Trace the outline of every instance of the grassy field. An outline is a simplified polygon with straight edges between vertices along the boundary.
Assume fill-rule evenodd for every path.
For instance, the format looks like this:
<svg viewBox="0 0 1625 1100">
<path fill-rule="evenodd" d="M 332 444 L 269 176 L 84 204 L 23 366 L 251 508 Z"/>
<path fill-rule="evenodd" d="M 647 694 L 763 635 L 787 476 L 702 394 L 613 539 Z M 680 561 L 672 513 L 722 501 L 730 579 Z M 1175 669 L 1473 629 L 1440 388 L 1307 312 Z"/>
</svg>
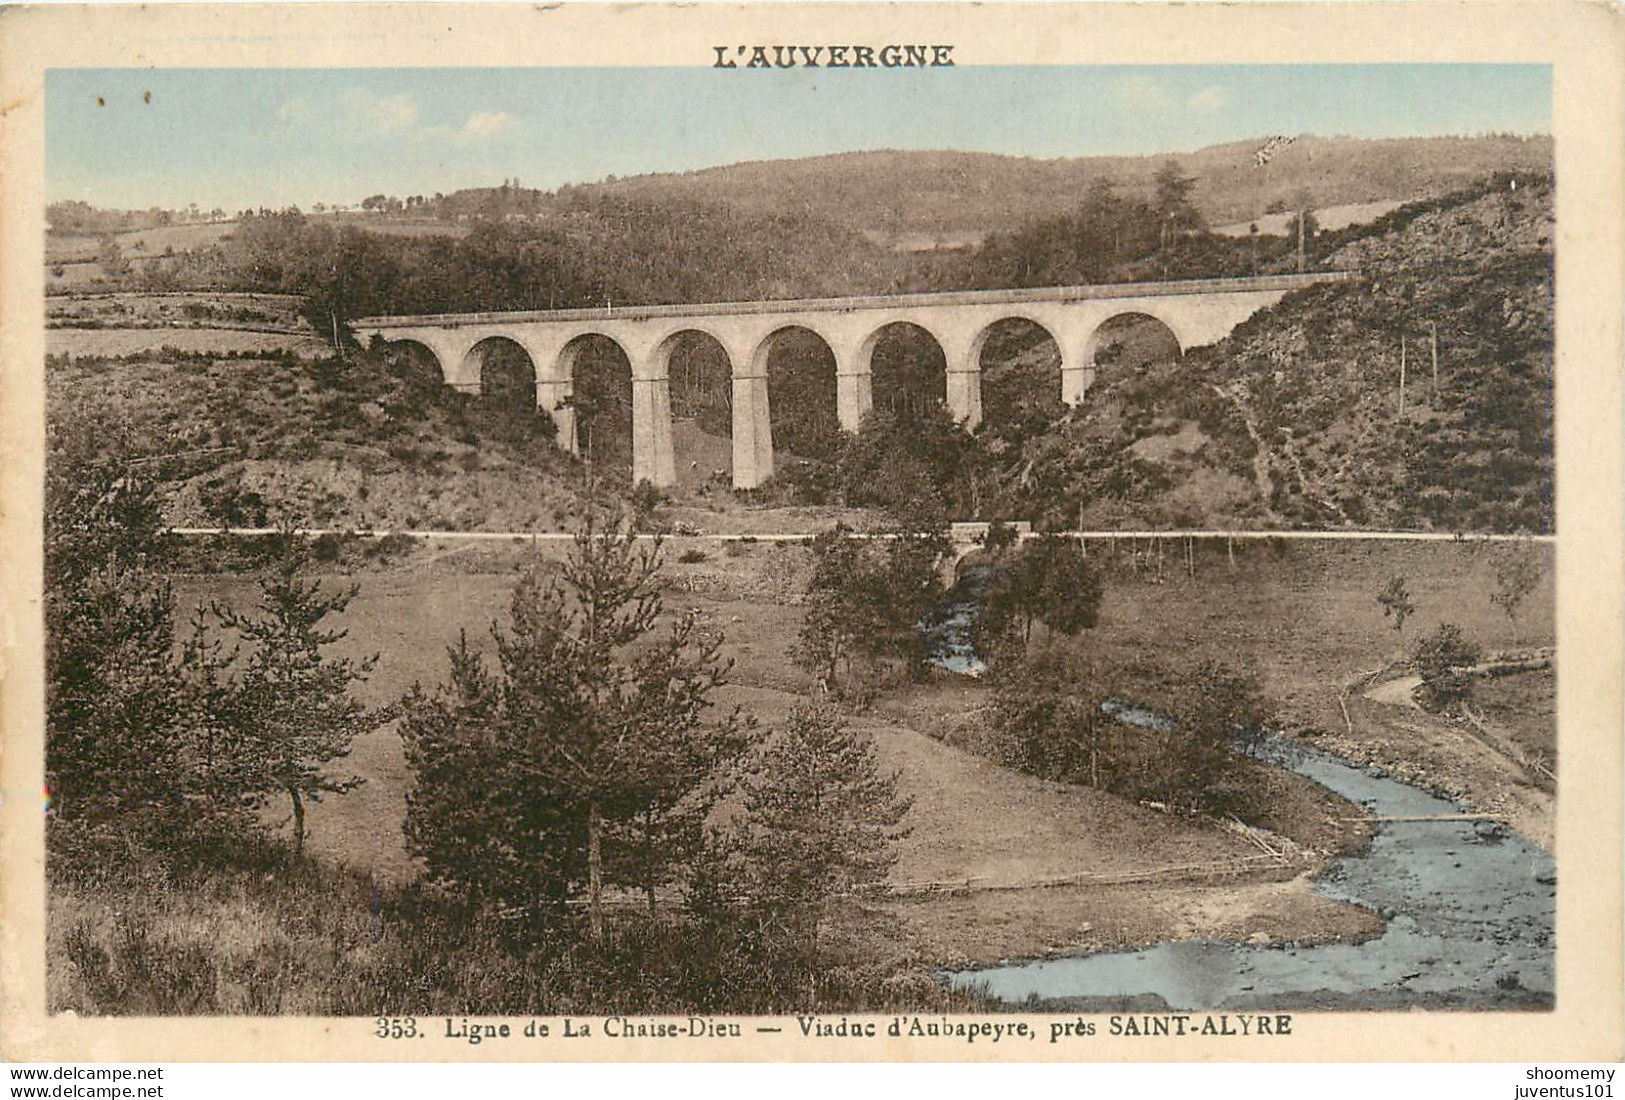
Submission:
<svg viewBox="0 0 1625 1100">
<path fill-rule="evenodd" d="M 1097 791 L 1044 782 L 997 767 L 978 753 L 992 696 L 980 683 L 944 675 L 930 683 L 896 690 L 855 719 L 875 734 L 882 756 L 915 800 L 913 832 L 904 845 L 895 881 L 970 886 L 943 896 L 899 900 L 892 908 L 924 950 L 943 961 L 985 960 L 1086 945 L 1141 943 L 1196 934 L 1315 939 L 1368 934 L 1372 917 L 1317 898 L 1299 876 L 1329 855 L 1364 841 L 1356 810 L 1306 781 L 1261 766 L 1255 778 L 1265 797 L 1255 823 L 1291 840 L 1305 860 L 1285 867 L 1247 864 L 1259 851 L 1235 834 L 1161 814 Z M 1158 581 L 1154 555 L 1096 548 L 1112 575 L 1099 626 L 1074 644 L 1121 657 L 1126 671 L 1209 657 L 1255 667 L 1286 729 L 1338 751 L 1367 758 L 1510 817 L 1528 835 L 1549 841 L 1550 797 L 1518 783 L 1515 771 L 1450 720 L 1350 700 L 1355 734 L 1347 734 L 1337 702 L 1340 683 L 1392 657 L 1398 640 L 1381 615 L 1374 594 L 1391 575 L 1404 574 L 1419 610 L 1405 631 L 1411 638 L 1451 619 L 1491 649 L 1512 644 L 1511 624 L 1488 602 L 1497 550 L 1469 544 L 1248 544 L 1237 548 L 1234 568 L 1222 544 L 1195 547 L 1193 577 L 1170 545 Z M 477 649 L 492 654 L 488 624 L 504 618 L 516 569 L 532 551 L 522 546 L 423 546 L 391 569 L 353 574 L 362 591 L 345 618 L 351 633 L 339 648 L 350 655 L 383 654 L 364 695 L 373 703 L 390 702 L 413 683 L 433 685 L 447 676 L 446 650 L 464 628 Z M 722 633 L 735 670 L 724 696 L 772 728 L 811 683 L 790 661 L 809 553 L 796 545 L 694 543 L 711 548 L 705 560 L 682 565 L 669 553 L 667 610 L 696 612 L 705 628 Z M 360 740 L 344 767 L 368 780 L 358 791 L 310 808 L 311 849 L 324 859 L 397 883 L 417 874 L 398 832 L 408 776 L 398 738 L 388 727 Z M 243 605 L 253 597 L 253 583 L 242 577 L 188 576 L 176 581 L 182 607 L 213 598 Z M 1170 881 L 1066 886 L 1068 876 L 1137 875 L 1167 868 L 1223 865 L 1245 869 L 1222 880 L 1193 873 Z M 1551 637 L 1550 585 L 1530 599 L 1518 625 L 1522 640 Z M 1485 695 L 1487 709 L 1517 713 L 1531 730 L 1550 718 L 1550 704 Z"/>
<path fill-rule="evenodd" d="M 111 234 L 125 258 L 143 258 L 164 255 L 166 251 L 183 252 L 210 247 L 220 242 L 235 230 L 235 221 L 224 221 L 157 226 Z M 98 255 L 101 236 L 47 233 L 45 255 L 47 264 L 95 261 Z"/>
<path fill-rule="evenodd" d="M 162 355 L 166 350 L 188 354 L 257 355 L 284 352 L 301 359 L 314 359 L 330 352 L 329 342 L 311 329 L 301 314 L 301 299 L 287 295 L 234 293 L 78 293 L 50 295 L 46 304 L 46 350 L 49 355 L 113 358 L 134 355 Z"/>
<path fill-rule="evenodd" d="M 47 355 L 82 357 L 113 357 L 143 354 L 159 354 L 169 350 L 185 353 L 204 353 L 213 355 L 248 354 L 258 355 L 284 353 L 306 360 L 318 358 L 331 352 L 330 346 L 314 334 L 291 334 L 239 330 L 225 331 L 202 328 L 143 328 L 47 329 L 45 342 Z"/>
<path fill-rule="evenodd" d="M 1397 200 L 1381 200 L 1370 202 L 1343 204 L 1317 209 L 1312 212 L 1314 222 L 1320 231 L 1331 231 L 1371 222 L 1399 207 L 1402 203 Z M 1280 212 L 1217 227 L 1212 231 L 1224 236 L 1243 237 L 1250 236 L 1255 227 L 1259 234 L 1285 234 L 1297 216 L 1294 212 Z"/>
<path fill-rule="evenodd" d="M 179 224 L 124 231 L 111 235 L 125 257 L 133 259 L 161 256 L 170 251 L 178 253 L 209 248 L 230 238 L 237 228 L 237 221 L 228 221 Z M 310 220 L 397 236 L 466 236 L 468 226 L 443 221 L 377 217 L 363 214 L 311 214 Z M 45 257 L 47 264 L 88 263 L 97 259 L 101 239 L 99 235 L 47 233 Z"/>
<path fill-rule="evenodd" d="M 1519 675 L 1485 679 L 1475 692 L 1476 704 L 1489 720 L 1499 725 L 1525 751 L 1552 761 L 1557 760 L 1556 717 L 1555 709 L 1556 689 L 1555 671 L 1547 669 Z"/>
<path fill-rule="evenodd" d="M 466 237 L 471 229 L 468 223 L 449 222 L 437 219 L 415 219 L 396 216 L 383 217 L 374 215 L 351 213 L 312 215 L 311 220 L 318 223 L 325 222 L 347 228 L 352 227 L 385 236 L 420 237 Z"/>
</svg>

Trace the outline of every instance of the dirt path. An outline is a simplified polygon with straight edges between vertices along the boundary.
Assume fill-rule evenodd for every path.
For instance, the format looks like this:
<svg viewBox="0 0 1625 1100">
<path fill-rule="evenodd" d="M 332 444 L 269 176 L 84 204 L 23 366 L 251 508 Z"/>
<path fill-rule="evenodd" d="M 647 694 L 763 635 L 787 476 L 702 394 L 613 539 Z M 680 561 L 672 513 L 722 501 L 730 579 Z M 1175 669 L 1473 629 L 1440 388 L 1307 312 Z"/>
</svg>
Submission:
<svg viewBox="0 0 1625 1100">
<path fill-rule="evenodd" d="M 1271 455 L 1270 448 L 1258 431 L 1254 420 L 1238 388 L 1213 385 L 1212 388 L 1217 395 L 1229 401 L 1235 408 L 1255 448 L 1252 462 L 1254 483 L 1258 494 L 1258 499 L 1266 516 L 1273 520 L 1278 517 L 1269 503 L 1272 498 L 1273 488 L 1270 475 Z"/>
<path fill-rule="evenodd" d="M 1477 715 L 1453 720 L 1427 713 L 1415 696 L 1422 678 L 1412 673 L 1373 685 L 1362 694 L 1362 700 L 1378 706 L 1361 708 L 1378 729 L 1359 734 L 1378 759 L 1386 757 L 1395 743 L 1409 745 L 1403 757 L 1415 764 L 1417 774 L 1431 787 L 1454 794 L 1476 809 L 1502 817 L 1516 831 L 1549 851 L 1553 845 L 1555 802 L 1551 772 L 1538 767 L 1514 740 Z M 1480 673 L 1531 666 L 1527 657 L 1482 662 L 1471 671 Z M 1389 731 L 1401 735 L 1395 740 L 1383 735 Z M 1537 657 L 1549 661 L 1551 656 L 1543 651 Z"/>
<path fill-rule="evenodd" d="M 1405 707 L 1421 709 L 1415 698 L 1415 690 L 1421 686 L 1421 677 L 1417 675 L 1407 675 L 1376 684 L 1363 693 L 1366 699 L 1388 706 Z"/>
<path fill-rule="evenodd" d="M 1555 658 L 1555 648 L 1543 647 L 1527 653 L 1494 656 L 1465 669 L 1467 673 L 1478 676 L 1515 671 L 1531 671 L 1549 667 Z M 1386 705 L 1421 708 L 1415 694 L 1423 681 L 1420 675 L 1409 674 L 1374 684 L 1363 693 L 1366 699 Z"/>
</svg>

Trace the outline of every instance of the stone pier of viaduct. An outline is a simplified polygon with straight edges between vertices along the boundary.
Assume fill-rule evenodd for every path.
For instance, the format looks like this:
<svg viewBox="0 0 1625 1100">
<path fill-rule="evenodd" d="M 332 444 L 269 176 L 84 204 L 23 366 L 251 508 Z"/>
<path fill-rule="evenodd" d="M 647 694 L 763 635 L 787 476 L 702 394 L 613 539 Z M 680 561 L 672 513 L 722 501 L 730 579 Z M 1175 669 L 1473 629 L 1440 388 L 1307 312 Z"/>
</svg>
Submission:
<svg viewBox="0 0 1625 1100">
<path fill-rule="evenodd" d="M 1251 278 L 801 300 L 362 318 L 351 325 L 358 338 L 414 343 L 432 354 L 447 385 L 478 393 L 485 353 L 498 341 L 510 341 L 525 350 L 534 370 L 538 405 L 549 410 L 558 425 L 560 444 L 575 452 L 577 444 L 572 396 L 575 360 L 585 337 L 600 336 L 614 341 L 627 356 L 632 373 L 633 478 L 664 486 L 675 483 L 668 365 L 680 336 L 695 331 L 713 338 L 726 353 L 732 372 L 733 481 L 736 488 L 756 488 L 774 473 L 768 391 L 768 357 L 779 333 L 800 328 L 818 335 L 835 357 L 838 418 L 843 429 L 855 430 L 871 406 L 871 357 L 883 329 L 900 322 L 920 327 L 936 340 L 946 358 L 946 404 L 956 419 L 970 427 L 981 421 L 981 353 L 992 327 L 1011 318 L 1029 321 L 1046 330 L 1059 349 L 1061 398 L 1070 405 L 1082 402 L 1093 380 L 1102 325 L 1121 315 L 1145 315 L 1164 323 L 1184 350 L 1218 341 L 1248 317 L 1292 291 L 1319 283 L 1352 279 L 1351 273 L 1333 272 Z"/>
</svg>

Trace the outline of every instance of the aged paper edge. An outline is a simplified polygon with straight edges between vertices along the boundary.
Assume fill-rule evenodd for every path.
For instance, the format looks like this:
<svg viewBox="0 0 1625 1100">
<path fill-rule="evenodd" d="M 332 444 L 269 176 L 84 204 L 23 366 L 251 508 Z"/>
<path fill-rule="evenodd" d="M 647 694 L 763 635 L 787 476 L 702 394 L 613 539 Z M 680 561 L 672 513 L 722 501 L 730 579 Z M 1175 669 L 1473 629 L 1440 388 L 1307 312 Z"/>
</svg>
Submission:
<svg viewBox="0 0 1625 1100">
<path fill-rule="evenodd" d="M 1621 465 L 1622 118 L 1625 44 L 1619 11 L 1599 3 L 1173 4 L 913 4 L 506 7 L 449 5 L 10 8 L 0 13 L 0 411 L 0 793 L 0 1057 L 13 1061 L 183 1061 L 1022 1060 L 1290 1061 L 1615 1060 L 1621 1056 L 1621 719 L 1622 622 Z M 780 1033 L 725 1044 L 596 1039 L 534 1044 L 397 1043 L 373 1039 L 373 1020 L 282 1018 L 84 1019 L 45 1014 L 43 932 L 41 497 L 43 449 L 43 74 L 50 67 L 707 66 L 714 42 L 951 42 L 957 64 L 1508 62 L 1551 64 L 1557 173 L 1557 366 L 1559 733 L 1557 1007 L 1552 1013 L 1294 1013 L 1292 1036 L 1272 1041 L 1096 1038 L 1074 1045 L 804 1040 L 791 1019 Z"/>
</svg>

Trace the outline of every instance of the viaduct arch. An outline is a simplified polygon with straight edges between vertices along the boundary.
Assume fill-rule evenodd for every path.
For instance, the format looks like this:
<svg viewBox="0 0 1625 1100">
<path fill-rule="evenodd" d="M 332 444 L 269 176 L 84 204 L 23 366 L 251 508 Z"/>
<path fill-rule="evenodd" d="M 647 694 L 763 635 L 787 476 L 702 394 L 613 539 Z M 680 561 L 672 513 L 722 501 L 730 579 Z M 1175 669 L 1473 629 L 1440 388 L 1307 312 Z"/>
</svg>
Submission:
<svg viewBox="0 0 1625 1100">
<path fill-rule="evenodd" d="M 755 489 L 773 474 L 773 449 L 766 362 L 775 335 L 788 328 L 803 328 L 819 336 L 835 355 L 838 422 L 844 430 L 855 430 L 872 406 L 871 359 L 876 333 L 898 321 L 918 326 L 935 338 L 946 358 L 946 401 L 952 416 L 970 428 L 981 421 L 980 355 L 991 328 L 1003 320 L 1024 319 L 1048 331 L 1061 353 L 1061 399 L 1070 406 L 1082 403 L 1095 376 L 1093 350 L 1097 329 L 1116 315 L 1142 313 L 1166 324 L 1183 350 L 1217 342 L 1249 317 L 1295 290 L 1321 283 L 1352 280 L 1353 272 L 1332 272 L 1263 277 L 1009 290 L 550 311 L 369 317 L 351 323 L 357 337 L 412 342 L 434 354 L 447 386 L 479 393 L 481 358 L 475 347 L 495 336 L 520 345 L 534 366 L 536 402 L 555 416 L 561 444 L 574 452 L 577 444 L 571 396 L 575 354 L 583 336 L 602 336 L 619 345 L 632 367 L 633 478 L 664 487 L 675 483 L 669 375 L 671 353 L 682 332 L 697 331 L 714 338 L 726 353 L 732 373 L 734 487 Z"/>
</svg>

